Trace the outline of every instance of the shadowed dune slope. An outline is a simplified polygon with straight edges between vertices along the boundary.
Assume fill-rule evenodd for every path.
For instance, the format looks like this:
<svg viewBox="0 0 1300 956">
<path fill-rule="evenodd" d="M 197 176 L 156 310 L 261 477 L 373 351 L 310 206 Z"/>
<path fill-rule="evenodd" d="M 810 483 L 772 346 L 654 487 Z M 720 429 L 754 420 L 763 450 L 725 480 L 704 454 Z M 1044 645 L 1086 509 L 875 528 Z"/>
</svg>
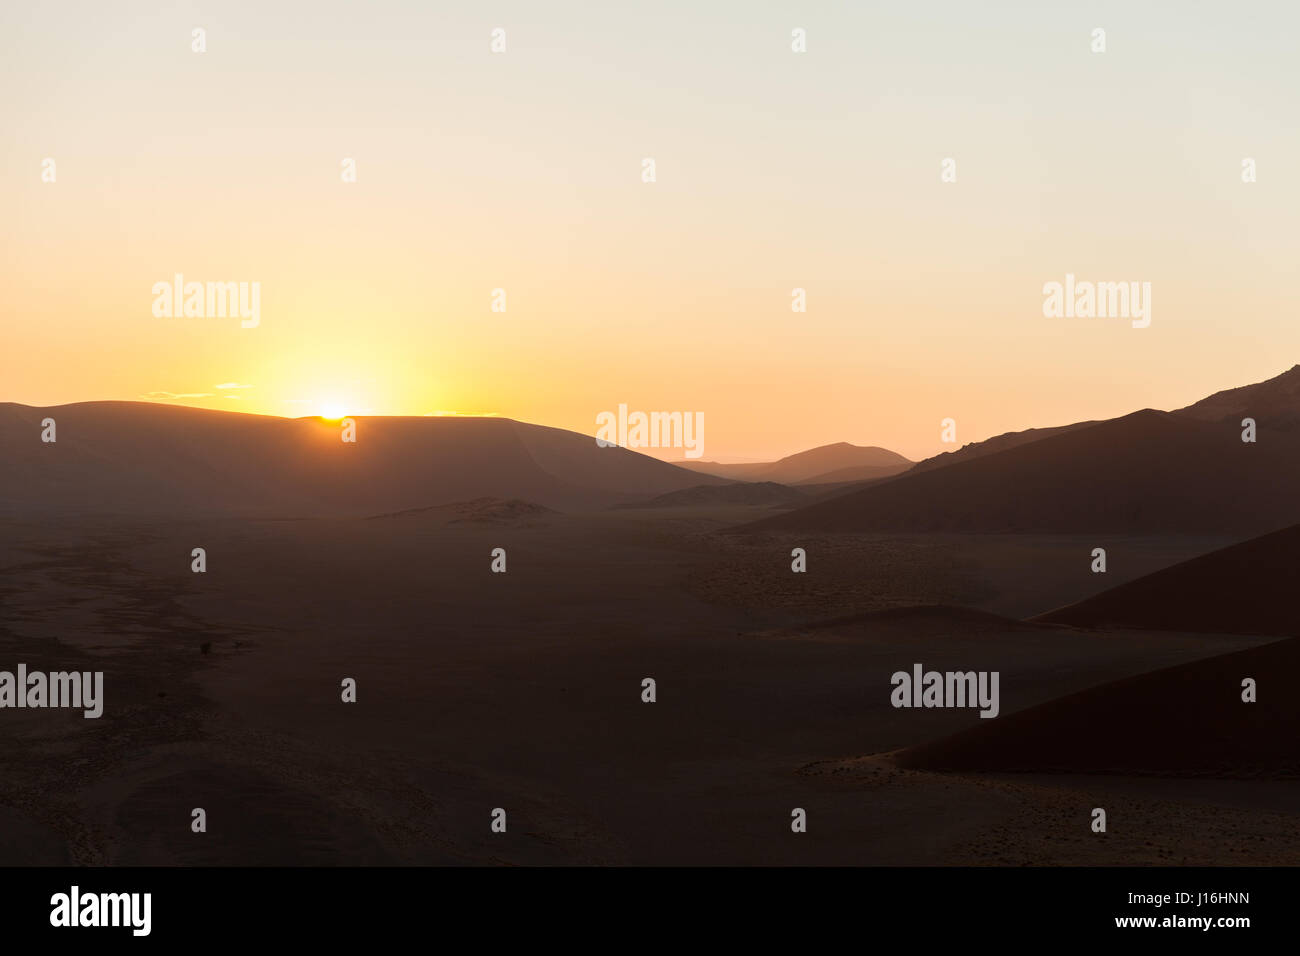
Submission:
<svg viewBox="0 0 1300 956">
<path fill-rule="evenodd" d="M 1221 391 L 1177 411 L 1173 414 L 1213 422 L 1237 422 L 1248 416 L 1272 429 L 1290 430 L 1300 423 L 1300 364 L 1270 380 Z M 910 469 L 913 473 L 933 470 L 1099 424 L 1099 419 L 1059 426 L 1034 428 L 1006 433 L 922 460 Z"/>
<path fill-rule="evenodd" d="M 1300 478 L 1300 434 L 1271 433 L 1267 442 L 1242 443 L 1240 429 L 1230 422 L 1214 423 L 1166 412 L 1147 410 L 929 471 L 913 471 L 857 491 L 747 525 L 745 531 L 816 531 L 1256 534 L 1300 521 L 1300 497 L 1291 492 Z"/>
<path fill-rule="evenodd" d="M 859 466 L 837 469 L 823 474 L 815 475 L 810 478 L 799 480 L 798 485 L 803 487 L 832 484 L 845 484 L 879 480 L 897 475 L 908 469 L 907 465 L 889 465 L 887 466 Z"/>
<path fill-rule="evenodd" d="M 1037 622 L 1087 627 L 1116 626 L 1145 629 L 1284 636 L 1300 636 L 1300 607 L 1296 601 L 1295 569 L 1300 562 L 1300 524 L 1180 563 L 1126 583 L 1079 602 L 1036 617 Z"/>
<path fill-rule="evenodd" d="M 893 758 L 900 767 L 925 770 L 1108 773 L 1251 778 L 1292 778 L 1300 776 L 1300 695 L 1293 693 L 1300 676 L 1300 638 L 1293 638 L 1116 681 L 993 719 L 958 734 L 898 752 Z M 1249 677 L 1258 681 L 1258 702 L 1242 702 L 1242 679 Z M 1013 706 L 1015 687 L 1001 687 L 1003 707 Z"/>
<path fill-rule="evenodd" d="M 1035 428 L 1001 434 L 983 441 L 969 443 L 954 451 L 942 453 L 920 461 L 907 474 L 930 471 L 979 458 L 1062 434 L 1097 425 L 1099 421 L 1091 420 L 1062 426 Z"/>
<path fill-rule="evenodd" d="M 1240 427 L 1241 420 L 1246 417 L 1254 418 L 1258 426 L 1266 432 L 1275 430 L 1290 431 L 1300 426 L 1300 364 L 1285 372 L 1263 382 L 1221 391 L 1179 410 L 1175 414 L 1204 421 L 1223 422 Z"/>
<path fill-rule="evenodd" d="M 0 404 L 0 514 L 68 513 L 193 514 L 235 514 L 252 516 L 368 515 L 485 497 L 528 500 L 552 508 L 606 507 L 621 501 L 719 481 L 622 448 L 600 448 L 590 436 L 498 418 L 414 417 L 357 417 L 357 443 L 342 443 L 339 424 L 315 418 L 289 419 L 135 402 L 92 402 L 45 408 Z M 42 443 L 40 422 L 48 416 L 57 422 L 57 443 Z"/>
</svg>

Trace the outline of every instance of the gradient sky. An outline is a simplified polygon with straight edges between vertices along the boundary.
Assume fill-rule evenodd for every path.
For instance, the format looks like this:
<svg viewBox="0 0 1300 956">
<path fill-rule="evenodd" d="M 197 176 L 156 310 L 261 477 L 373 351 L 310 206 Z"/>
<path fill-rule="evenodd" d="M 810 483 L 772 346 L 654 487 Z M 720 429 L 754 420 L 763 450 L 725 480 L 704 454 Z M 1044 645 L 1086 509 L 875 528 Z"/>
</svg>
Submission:
<svg viewBox="0 0 1300 956">
<path fill-rule="evenodd" d="M 1300 11 L 1295 3 L 658 2 L 654 3 L 219 2 L 7 3 L 0 7 L 0 330 L 0 399 L 40 405 L 144 397 L 267 414 L 497 414 L 594 434 L 597 413 L 618 408 L 703 412 L 706 459 L 770 458 L 832 441 L 885 445 L 915 459 L 941 451 L 940 420 L 956 418 L 960 443 L 1015 429 L 1184 405 L 1216 390 L 1272 377 L 1300 360 L 1300 323 L 1295 312 L 1300 214 Z M 1044 318 L 1042 286 L 1071 272 L 1081 279 L 1152 282 L 1153 321 Z M 261 282 L 261 326 L 221 318 L 154 318 L 152 285 L 180 271 L 189 279 Z M 807 289 L 808 313 L 790 312 L 790 289 Z M 489 53 L 491 28 L 507 30 L 507 53 Z M 1259 182 L 1241 183 L 1241 158 L 1257 159 Z M 641 183 L 641 158 L 655 157 L 659 182 Z M 792 28 L 807 29 L 808 53 L 790 52 Z M 358 182 L 340 182 L 341 158 L 356 158 Z M 942 158 L 957 159 L 958 182 L 940 183 Z M 190 52 L 192 28 L 207 29 L 207 53 Z M 1107 53 L 1089 52 L 1092 28 L 1106 29 Z M 507 289 L 508 312 L 489 311 L 494 287 Z M 57 160 L 57 183 L 40 182 L 42 158 Z"/>
</svg>

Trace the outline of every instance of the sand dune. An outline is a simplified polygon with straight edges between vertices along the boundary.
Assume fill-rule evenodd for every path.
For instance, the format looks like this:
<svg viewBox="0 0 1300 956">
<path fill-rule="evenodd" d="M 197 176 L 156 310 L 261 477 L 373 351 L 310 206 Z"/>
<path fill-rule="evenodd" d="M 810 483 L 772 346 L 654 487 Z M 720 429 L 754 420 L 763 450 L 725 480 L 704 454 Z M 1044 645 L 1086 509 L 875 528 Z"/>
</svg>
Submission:
<svg viewBox="0 0 1300 956">
<path fill-rule="evenodd" d="M 325 514 L 371 515 L 484 497 L 525 499 L 551 508 L 596 507 L 718 481 L 622 448 L 600 448 L 590 436 L 498 418 L 378 417 L 357 419 L 357 443 L 342 443 L 339 424 L 315 418 L 287 419 L 143 403 L 97 402 L 45 408 L 0 404 L 0 444 L 6 451 L 0 470 L 0 512 L 14 515 L 46 512 L 277 516 Z M 57 422 L 57 443 L 42 443 L 40 422 L 48 416 Z"/>
<path fill-rule="evenodd" d="M 1300 612 L 1295 603 L 1294 568 L 1300 556 L 1300 526 L 1294 526 L 1198 557 L 1134 580 L 1087 599 L 1037 617 L 1037 621 L 1084 627 L 1117 626 L 1147 629 L 1286 636 L 1300 636 Z"/>
<path fill-rule="evenodd" d="M 1273 429 L 1289 430 L 1300 422 L 1300 364 L 1287 371 L 1263 382 L 1221 391 L 1175 412 L 1180 415 L 1216 423 L 1231 421 L 1239 424 L 1241 418 L 1249 416 Z M 1100 420 L 1090 420 L 1061 426 L 1041 427 L 1002 434 L 986 440 L 967 444 L 955 451 L 943 453 L 921 461 L 911 468 L 912 472 L 927 471 L 995 453 L 1047 438 L 1099 424 Z"/>
<path fill-rule="evenodd" d="M 1002 434 L 983 441 L 969 443 L 954 451 L 942 453 L 920 461 L 907 474 L 929 471 L 994 454 L 1052 437 L 1100 424 L 1096 419 L 1062 426 L 1034 428 Z"/>
<path fill-rule="evenodd" d="M 1262 429 L 1289 431 L 1300 425 L 1300 365 L 1296 365 L 1286 372 L 1266 381 L 1219 392 L 1175 412 L 1180 415 L 1206 421 L 1226 423 L 1240 427 L 1241 418 L 1252 417 Z"/>
<path fill-rule="evenodd" d="M 1119 773 L 1246 778 L 1293 778 L 1300 775 L 1300 698 L 1293 691 L 1300 674 L 1300 639 L 1288 639 L 1109 683 L 1001 717 L 937 741 L 905 749 L 893 758 L 899 766 L 912 769 L 979 771 L 1040 771 L 1090 773 Z M 1244 677 L 1258 681 L 1258 702 L 1245 704 L 1241 698 Z"/>
<path fill-rule="evenodd" d="M 908 469 L 897 465 L 877 466 L 864 465 L 837 469 L 799 481 L 800 486 L 825 485 L 855 483 L 880 480 L 899 474 Z"/>
</svg>

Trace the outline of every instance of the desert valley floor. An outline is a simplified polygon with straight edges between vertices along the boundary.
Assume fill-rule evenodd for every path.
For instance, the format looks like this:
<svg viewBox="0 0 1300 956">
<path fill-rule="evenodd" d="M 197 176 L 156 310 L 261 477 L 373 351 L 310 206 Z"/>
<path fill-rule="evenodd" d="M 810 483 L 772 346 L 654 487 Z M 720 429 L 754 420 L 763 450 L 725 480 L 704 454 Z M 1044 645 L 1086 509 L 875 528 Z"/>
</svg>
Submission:
<svg viewBox="0 0 1300 956">
<path fill-rule="evenodd" d="M 0 522 L 0 652 L 8 665 L 105 671 L 106 713 L 8 711 L 9 731 L 0 741 L 0 862 L 7 864 L 1300 864 L 1300 782 L 1288 771 L 1143 765 L 1136 758 L 1071 771 L 1068 744 L 1050 773 L 927 769 L 923 745 L 1091 687 L 1273 643 L 1279 637 L 1077 627 L 1026 620 L 1242 539 L 1202 536 L 786 534 L 737 529 L 772 512 L 757 506 L 558 511 L 493 501 L 367 517 L 155 519 L 147 517 L 7 517 Z M 982 722 L 974 710 L 896 710 L 890 706 L 890 674 L 918 662 L 937 669 L 1000 669 L 1002 717 Z M 1176 680 L 1153 684 L 1159 734 L 1175 739 L 1197 698 L 1179 699 Z M 1087 732 L 1121 749 L 1133 725 L 1092 708 Z M 1090 573 L 1088 552 L 1108 548 L 1108 573 Z M 1107 808 L 1108 833 L 1089 832 L 1091 808 Z M 206 548 L 208 572 L 190 574 L 189 550 Z M 807 549 L 808 572 L 790 573 L 791 548 Z M 490 551 L 507 549 L 508 573 L 490 573 Z M 207 833 L 190 832 L 193 807 L 207 810 Z M 340 702 L 340 681 L 357 680 L 357 703 Z M 507 809 L 507 833 L 490 832 L 490 812 Z M 790 832 L 794 807 L 807 810 L 807 833 Z M 1260 672 L 1261 694 L 1294 695 Z M 642 678 L 657 680 L 657 702 L 641 702 Z M 1239 674 L 1223 675 L 1230 697 Z"/>
</svg>

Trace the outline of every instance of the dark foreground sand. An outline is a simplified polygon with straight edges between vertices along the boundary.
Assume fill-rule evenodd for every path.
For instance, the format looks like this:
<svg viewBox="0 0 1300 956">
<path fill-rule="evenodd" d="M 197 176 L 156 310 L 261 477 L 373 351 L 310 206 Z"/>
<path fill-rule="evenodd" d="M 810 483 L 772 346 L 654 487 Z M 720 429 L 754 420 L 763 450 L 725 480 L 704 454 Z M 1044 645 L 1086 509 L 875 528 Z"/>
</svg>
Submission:
<svg viewBox="0 0 1300 956">
<path fill-rule="evenodd" d="M 809 575 L 789 574 L 790 538 L 715 534 L 762 512 L 736 509 L 572 514 L 442 509 L 378 519 L 156 521 L 93 519 L 37 524 L 6 522 L 0 540 L 0 667 L 105 670 L 106 715 L 96 722 L 68 712 L 0 711 L 0 863 L 178 864 L 579 863 L 827 864 L 1300 862 L 1300 807 L 1276 781 L 1230 781 L 1228 789 L 1163 779 L 1152 792 L 1119 778 L 979 777 L 906 770 L 864 755 L 899 751 L 982 723 L 973 711 L 893 709 L 888 676 L 919 661 L 928 668 L 1001 670 L 1004 715 L 1110 681 L 1261 644 L 1264 637 L 1076 630 L 938 609 L 871 615 L 873 608 L 965 604 L 1016 616 L 1040 612 L 1216 546 L 1201 539 L 1135 539 L 1113 543 L 1110 576 L 1088 574 L 1086 540 L 996 536 L 955 539 L 838 536 L 836 545 L 809 542 Z M 1087 815 L 1094 805 L 1112 806 L 1110 834 L 1091 835 Z M 190 548 L 207 548 L 208 573 L 189 573 Z M 493 547 L 507 548 L 508 574 L 489 573 Z M 207 810 L 208 833 L 190 832 L 191 808 Z M 358 703 L 340 702 L 342 678 L 358 681 Z M 808 833 L 790 832 L 792 808 L 808 811 Z M 641 703 L 642 678 L 658 681 L 658 703 Z M 507 833 L 489 832 L 494 807 L 507 809 Z M 856 614 L 843 624 L 809 626 L 814 619 Z"/>
</svg>

